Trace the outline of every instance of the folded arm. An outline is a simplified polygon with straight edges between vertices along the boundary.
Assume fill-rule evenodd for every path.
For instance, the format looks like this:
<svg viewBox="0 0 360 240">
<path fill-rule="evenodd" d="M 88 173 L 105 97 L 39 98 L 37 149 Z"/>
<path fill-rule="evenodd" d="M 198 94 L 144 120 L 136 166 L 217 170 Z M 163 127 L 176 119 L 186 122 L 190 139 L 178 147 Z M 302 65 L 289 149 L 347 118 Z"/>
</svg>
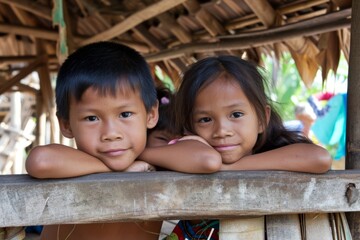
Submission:
<svg viewBox="0 0 360 240">
<path fill-rule="evenodd" d="M 172 144 L 158 147 L 146 148 L 138 158 L 150 164 L 170 170 L 189 173 L 212 173 L 220 170 L 221 164 L 221 158 L 220 154 L 199 137 L 195 136 L 187 136 Z"/>
<path fill-rule="evenodd" d="M 63 178 L 80 176 L 88 174 L 104 172 L 110 172 L 110 169 L 98 159 L 86 153 L 68 146 L 57 144 L 48 144 L 50 145 L 38 146 L 31 150 L 26 160 L 26 169 L 29 175 L 38 178 Z"/>
<path fill-rule="evenodd" d="M 323 173 L 327 171 L 331 168 L 332 159 L 331 156 L 327 150 L 315 144 L 297 143 L 276 149 L 244 157 L 232 164 L 223 164 L 221 170 L 278 170 L 313 173 Z"/>
</svg>

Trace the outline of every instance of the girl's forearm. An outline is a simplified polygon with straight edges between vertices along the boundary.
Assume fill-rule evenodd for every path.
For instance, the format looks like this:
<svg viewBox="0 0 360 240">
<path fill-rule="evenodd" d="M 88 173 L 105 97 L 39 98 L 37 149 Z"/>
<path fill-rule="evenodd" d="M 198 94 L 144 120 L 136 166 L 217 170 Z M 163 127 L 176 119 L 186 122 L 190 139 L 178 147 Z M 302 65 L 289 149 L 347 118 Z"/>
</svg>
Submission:
<svg viewBox="0 0 360 240">
<path fill-rule="evenodd" d="M 327 150 L 317 145 L 313 144 L 297 143 L 269 151 L 244 157 L 238 161 L 232 164 L 223 164 L 222 170 L 278 170 L 302 172 L 317 173 L 324 173 L 330 169 L 332 161 L 330 154 Z"/>
<path fill-rule="evenodd" d="M 48 144 L 50 145 L 38 146 L 31 150 L 26 160 L 26 169 L 29 175 L 38 178 L 61 178 L 74 177 L 88 174 L 112 171 L 98 159 L 84 152 L 64 145 L 56 144 Z"/>
</svg>

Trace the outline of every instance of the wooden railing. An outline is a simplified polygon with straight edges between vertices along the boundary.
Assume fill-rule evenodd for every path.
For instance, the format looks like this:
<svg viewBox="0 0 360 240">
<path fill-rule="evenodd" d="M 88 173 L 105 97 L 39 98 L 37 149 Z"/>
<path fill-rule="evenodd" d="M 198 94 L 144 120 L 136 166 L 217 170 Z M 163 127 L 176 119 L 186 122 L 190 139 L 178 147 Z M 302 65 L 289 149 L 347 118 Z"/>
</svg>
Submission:
<svg viewBox="0 0 360 240">
<path fill-rule="evenodd" d="M 279 214 L 307 213 L 348 212 L 360 212 L 359 190 L 360 184 L 360 170 L 343 170 L 331 171 L 325 174 L 311 174 L 275 171 L 231 171 L 212 174 L 185 174 L 173 172 L 129 173 L 111 173 L 95 174 L 76 178 L 39 180 L 26 175 L 0 175 L 0 227 L 56 224 L 61 223 L 79 223 L 121 221 L 216 218 L 219 219 L 243 216 L 257 216 Z"/>
</svg>

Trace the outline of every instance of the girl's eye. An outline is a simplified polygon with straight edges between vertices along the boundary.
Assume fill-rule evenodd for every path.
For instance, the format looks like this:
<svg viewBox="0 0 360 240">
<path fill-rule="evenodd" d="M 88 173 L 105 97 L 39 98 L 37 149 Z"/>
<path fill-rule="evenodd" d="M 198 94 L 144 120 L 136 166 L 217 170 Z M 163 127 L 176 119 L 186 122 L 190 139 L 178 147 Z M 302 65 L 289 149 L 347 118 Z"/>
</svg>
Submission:
<svg viewBox="0 0 360 240">
<path fill-rule="evenodd" d="M 202 117 L 204 118 L 200 118 L 198 122 L 202 123 L 206 123 L 211 121 L 211 118 L 209 117 Z"/>
<path fill-rule="evenodd" d="M 233 114 L 232 112 L 232 117 L 237 118 L 239 118 L 243 116 L 244 114 L 241 112 L 234 112 Z"/>
<path fill-rule="evenodd" d="M 133 113 L 129 112 L 123 112 L 119 115 L 121 116 L 119 117 L 126 118 L 130 117 Z"/>
<path fill-rule="evenodd" d="M 159 137 L 161 136 L 155 138 L 161 141 L 169 142 L 169 139 L 168 139 L 164 137 Z"/>
<path fill-rule="evenodd" d="M 98 120 L 98 117 L 94 116 L 88 116 L 84 118 L 88 121 L 94 121 Z"/>
</svg>

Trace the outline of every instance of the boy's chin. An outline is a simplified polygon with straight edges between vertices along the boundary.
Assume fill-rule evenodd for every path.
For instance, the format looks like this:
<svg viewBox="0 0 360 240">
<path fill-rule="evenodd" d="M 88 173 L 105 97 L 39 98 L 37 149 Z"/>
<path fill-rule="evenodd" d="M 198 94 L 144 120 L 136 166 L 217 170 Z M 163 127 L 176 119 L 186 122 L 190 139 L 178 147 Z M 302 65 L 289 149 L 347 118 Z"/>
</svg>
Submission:
<svg viewBox="0 0 360 240">
<path fill-rule="evenodd" d="M 112 171 L 125 171 L 132 165 L 135 160 L 129 161 L 131 160 L 126 161 L 120 160 L 113 160 L 109 162 L 107 161 L 101 161 Z"/>
</svg>

